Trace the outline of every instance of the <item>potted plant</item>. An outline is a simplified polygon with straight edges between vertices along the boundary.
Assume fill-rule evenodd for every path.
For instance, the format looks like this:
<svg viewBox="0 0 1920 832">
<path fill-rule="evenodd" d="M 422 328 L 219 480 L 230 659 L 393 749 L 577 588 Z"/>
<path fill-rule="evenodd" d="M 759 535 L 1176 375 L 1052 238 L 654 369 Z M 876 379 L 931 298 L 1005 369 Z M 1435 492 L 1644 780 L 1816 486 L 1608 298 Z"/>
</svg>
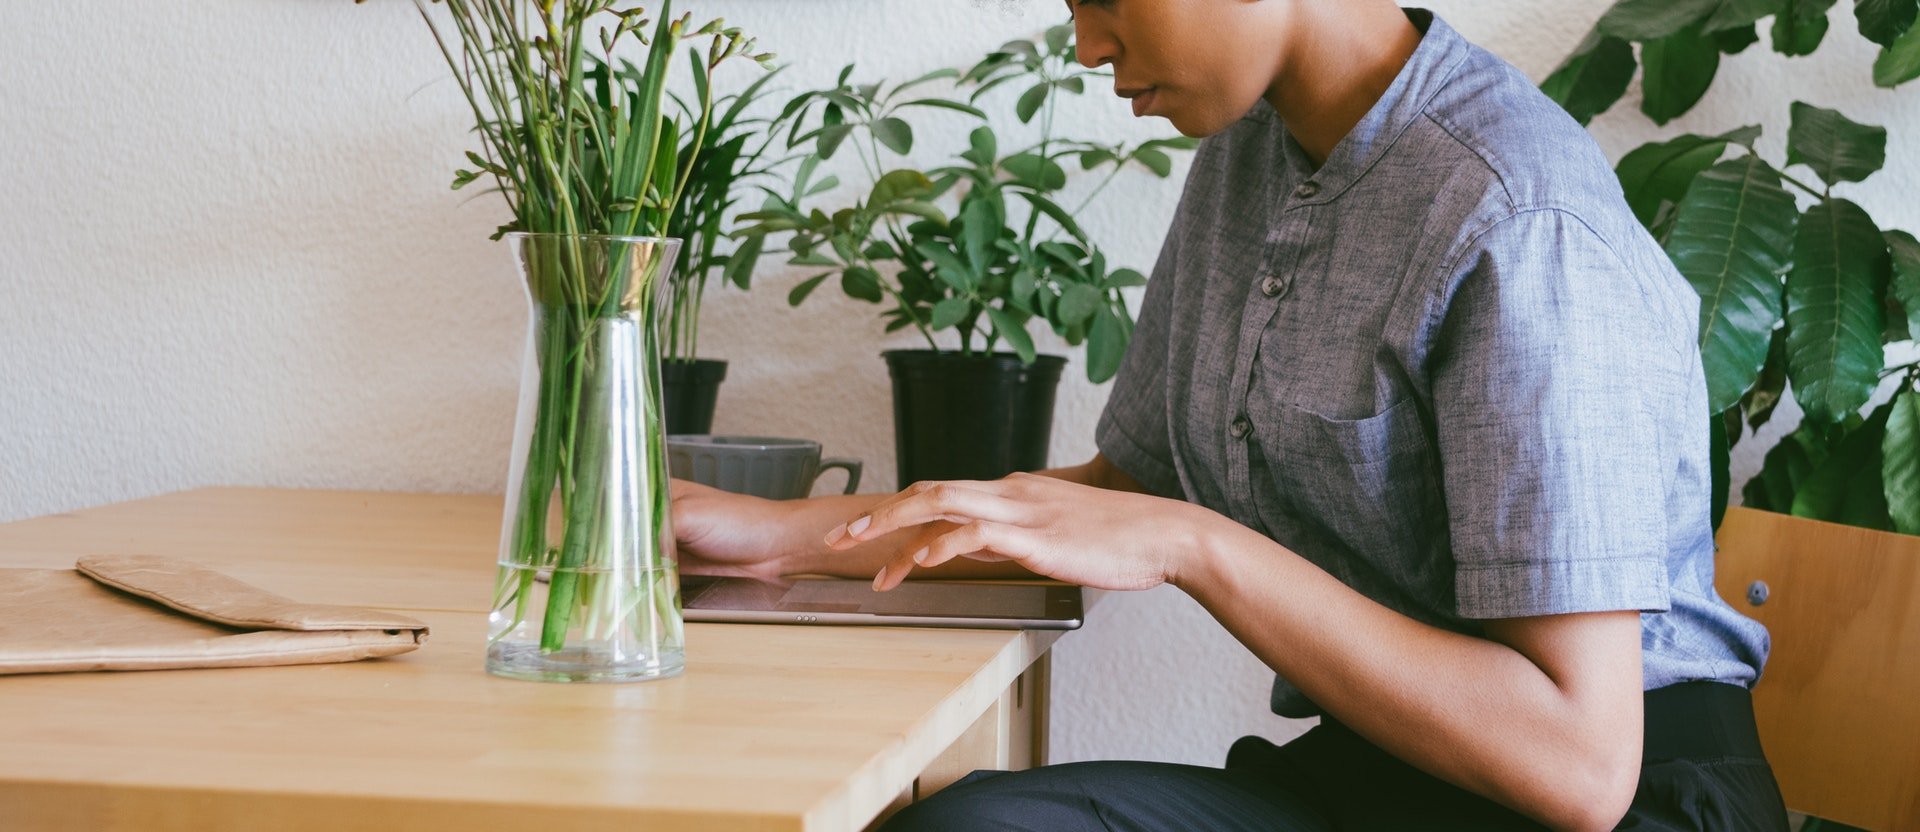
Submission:
<svg viewBox="0 0 1920 832">
<path fill-rule="evenodd" d="M 764 210 L 743 216 L 757 224 L 741 232 L 747 240 L 792 231 L 790 264 L 823 270 L 793 288 L 788 300 L 797 307 L 822 283 L 835 276 L 846 295 L 886 307 L 887 333 L 913 327 L 925 338 L 929 349 L 884 352 L 893 381 L 899 484 L 929 479 L 988 479 L 1046 467 L 1054 393 L 1065 358 L 1039 354 L 1026 326 L 1040 318 L 1071 345 L 1087 347 L 1087 376 L 1097 384 L 1113 377 L 1131 334 L 1132 318 L 1121 289 L 1145 284 L 1139 271 L 1113 267 L 1075 218 L 1123 168 L 1136 164 L 1164 178 L 1173 168 L 1167 152 L 1195 147 L 1188 138 L 1150 140 L 1131 147 L 1060 138 L 1052 128 L 1059 95 L 1084 93 L 1087 77 L 1105 75 L 1077 67 L 1069 26 L 1059 26 L 1037 41 L 1013 40 L 967 70 L 944 69 L 898 85 L 849 83 L 853 67 L 844 69 L 833 87 L 805 92 L 790 100 L 780 118 L 791 146 L 810 145 L 788 195 L 773 194 Z M 977 105 L 990 91 L 1013 82 L 1024 86 L 1014 112 L 1023 123 L 1040 117 L 1040 140 L 1029 146 L 1006 150 L 991 127 L 979 126 L 952 163 L 931 169 L 886 168 L 884 152 L 909 154 L 916 134 L 904 114 L 936 107 L 987 120 Z M 811 203 L 840 189 L 837 178 L 813 179 L 819 165 L 844 147 L 853 147 L 868 181 L 860 199 L 830 212 Z M 1107 176 L 1071 211 L 1056 201 L 1069 179 L 1064 160 Z M 910 91 L 945 79 L 973 89 L 966 101 L 937 96 L 909 97 Z"/>
<path fill-rule="evenodd" d="M 1727 452 L 1748 427 L 1757 430 L 1769 420 L 1789 385 L 1806 416 L 1800 426 L 1766 454 L 1762 471 L 1742 488 L 1747 506 L 1878 529 L 1920 533 L 1920 362 L 1894 364 L 1887 355 L 1920 331 L 1920 242 L 1906 231 L 1882 230 L 1864 208 L 1836 193 L 1875 174 L 1886 163 L 1886 131 L 1825 109 L 1793 101 L 1785 164 L 1773 165 L 1756 151 L 1757 125 L 1714 136 L 1684 135 L 1638 148 L 1621 159 L 1617 170 L 1629 204 L 1701 296 L 1700 347 L 1708 385 L 1714 461 L 1714 526 L 1719 526 L 1731 487 Z M 1764 20 L 1773 50 L 1788 57 L 1812 54 L 1829 34 L 1832 0 L 1758 3 L 1615 4 L 1542 88 L 1583 123 L 1617 103 L 1640 68 L 1634 45 L 1644 60 L 1642 112 L 1661 125 L 1691 109 L 1710 88 L 1722 56 L 1759 44 Z M 1882 48 L 1870 72 L 1875 85 L 1891 89 L 1920 76 L 1920 34 L 1913 0 L 1852 6 L 1859 33 Z M 1897 373 L 1903 378 L 1895 397 L 1863 414 L 1882 381 Z"/>
<path fill-rule="evenodd" d="M 659 678 L 680 673 L 684 658 L 660 397 L 659 330 L 681 240 L 666 238 L 712 123 L 711 73 L 727 61 L 744 55 L 765 65 L 772 55 L 752 55 L 754 40 L 716 20 L 697 26 L 662 2 L 656 22 L 638 8 L 615 8 L 613 0 L 444 0 L 448 24 L 417 2 L 473 114 L 481 150 L 466 154 L 474 168 L 456 172 L 454 189 L 487 177 L 506 201 L 513 218 L 493 236 L 510 238 L 520 267 L 530 323 L 486 656 L 488 672 L 516 678 L 552 681 L 614 681 Z M 693 61 L 694 102 L 683 121 L 661 106 L 674 54 L 691 40 L 706 40 Z M 612 72 L 621 50 L 637 41 L 647 47 L 641 65 Z"/>
<path fill-rule="evenodd" d="M 720 385 L 726 375 L 727 361 L 699 358 L 699 322 L 705 292 L 713 276 L 742 290 L 750 289 L 752 273 L 762 254 L 763 238 L 749 237 L 720 248 L 729 238 L 724 228 L 742 197 L 747 182 L 769 174 L 786 159 L 770 159 L 766 153 L 777 135 L 770 119 L 745 116 L 780 69 L 763 74 L 743 90 L 715 100 L 716 114 L 702 144 L 698 135 L 686 136 L 679 156 L 693 159 L 678 210 L 669 221 L 667 236 L 684 240 L 666 301 L 662 367 L 667 433 L 672 434 L 709 434 Z M 696 123 L 698 102 L 678 101 L 686 123 Z"/>
</svg>

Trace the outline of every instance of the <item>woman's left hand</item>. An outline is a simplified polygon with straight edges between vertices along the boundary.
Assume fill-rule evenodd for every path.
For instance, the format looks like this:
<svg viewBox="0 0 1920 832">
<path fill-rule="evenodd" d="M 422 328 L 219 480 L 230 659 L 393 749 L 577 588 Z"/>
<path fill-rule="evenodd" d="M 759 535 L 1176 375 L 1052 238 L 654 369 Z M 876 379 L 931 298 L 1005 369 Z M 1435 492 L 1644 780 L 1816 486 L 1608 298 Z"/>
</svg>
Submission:
<svg viewBox="0 0 1920 832">
<path fill-rule="evenodd" d="M 1018 473 L 997 481 L 920 482 L 828 534 L 827 545 L 840 551 L 895 531 L 944 520 L 960 527 L 934 539 L 926 547 L 904 553 L 877 573 L 873 587 L 885 591 L 899 585 L 916 566 L 933 567 L 957 557 L 988 561 L 1014 561 L 1037 575 L 1091 588 L 1114 590 L 1145 590 L 1169 581 L 1179 558 L 1196 549 L 1203 528 L 1220 517 L 1186 502 L 1089 486 L 1045 476 Z"/>
</svg>

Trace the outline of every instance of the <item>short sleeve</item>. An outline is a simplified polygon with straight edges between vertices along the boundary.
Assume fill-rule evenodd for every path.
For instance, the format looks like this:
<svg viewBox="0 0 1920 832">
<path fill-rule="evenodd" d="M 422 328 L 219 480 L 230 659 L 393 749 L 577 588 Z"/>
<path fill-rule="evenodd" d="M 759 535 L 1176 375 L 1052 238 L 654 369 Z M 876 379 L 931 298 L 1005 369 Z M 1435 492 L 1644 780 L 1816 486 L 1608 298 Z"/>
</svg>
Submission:
<svg viewBox="0 0 1920 832">
<path fill-rule="evenodd" d="M 1448 277 L 1455 282 L 1436 334 L 1430 367 L 1435 424 L 1455 567 L 1457 615 L 1478 619 L 1617 610 L 1662 611 L 1668 608 L 1666 493 L 1676 464 L 1662 431 L 1663 420 L 1691 418 L 1671 410 L 1683 377 L 1673 327 L 1686 327 L 1644 290 L 1658 276 L 1634 274 L 1604 239 L 1578 218 L 1559 210 L 1518 213 L 1479 235 Z"/>
<path fill-rule="evenodd" d="M 1114 380 L 1112 392 L 1096 426 L 1096 444 L 1101 454 L 1156 495 L 1179 499 L 1184 495 L 1172 460 L 1167 365 L 1170 346 L 1169 331 L 1181 223 L 1177 216 L 1166 238 L 1144 294 L 1134 331 Z"/>
</svg>

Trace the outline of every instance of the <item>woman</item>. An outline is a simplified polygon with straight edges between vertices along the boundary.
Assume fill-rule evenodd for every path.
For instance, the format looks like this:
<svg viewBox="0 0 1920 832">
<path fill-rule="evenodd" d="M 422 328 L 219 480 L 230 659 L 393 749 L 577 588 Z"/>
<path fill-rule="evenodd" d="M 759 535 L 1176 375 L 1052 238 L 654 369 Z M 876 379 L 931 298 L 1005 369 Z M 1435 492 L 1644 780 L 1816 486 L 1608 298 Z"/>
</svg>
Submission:
<svg viewBox="0 0 1920 832">
<path fill-rule="evenodd" d="M 677 483 L 675 523 L 690 572 L 871 574 L 883 590 L 910 576 L 1037 575 L 1114 591 L 1178 585 L 1278 673 L 1271 704 L 1283 716 L 1322 715 L 1322 724 L 1282 748 L 1250 736 L 1233 745 L 1224 768 L 1102 761 L 973 776 L 894 817 L 887 829 L 1786 829 L 1784 806 L 1756 740 L 1748 692 L 1767 655 L 1767 632 L 1713 593 L 1706 390 L 1696 345 L 1699 300 L 1627 209 L 1606 161 L 1585 132 L 1513 68 L 1464 40 L 1435 16 L 1380 0 L 1070 0 L 1083 64 L 1113 67 L 1117 93 L 1191 136 L 1205 136 L 1141 309 L 1139 325 L 1096 433 L 1100 454 L 1084 465 L 990 482 L 921 483 L 900 494 L 774 504 Z"/>
</svg>

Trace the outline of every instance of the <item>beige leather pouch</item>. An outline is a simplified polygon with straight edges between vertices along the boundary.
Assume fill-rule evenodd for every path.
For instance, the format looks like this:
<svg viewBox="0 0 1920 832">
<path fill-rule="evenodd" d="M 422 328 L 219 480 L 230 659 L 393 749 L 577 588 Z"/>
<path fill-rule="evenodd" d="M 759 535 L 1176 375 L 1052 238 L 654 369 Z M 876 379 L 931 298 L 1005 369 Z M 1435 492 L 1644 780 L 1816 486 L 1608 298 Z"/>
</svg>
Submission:
<svg viewBox="0 0 1920 832">
<path fill-rule="evenodd" d="M 425 641 L 429 630 L 423 622 L 402 615 L 349 607 L 297 603 L 180 559 L 150 556 L 93 556 L 80 559 L 74 570 L 0 569 L 0 674 L 285 665 L 342 662 L 409 652 Z"/>
</svg>

